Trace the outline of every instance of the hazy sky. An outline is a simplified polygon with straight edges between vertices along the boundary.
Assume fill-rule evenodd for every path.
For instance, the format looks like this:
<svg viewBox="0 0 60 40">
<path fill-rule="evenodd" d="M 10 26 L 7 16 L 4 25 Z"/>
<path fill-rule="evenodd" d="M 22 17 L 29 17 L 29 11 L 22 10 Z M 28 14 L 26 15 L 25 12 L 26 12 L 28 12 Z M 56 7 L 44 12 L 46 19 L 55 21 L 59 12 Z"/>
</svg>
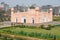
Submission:
<svg viewBox="0 0 60 40">
<path fill-rule="evenodd" d="M 3 1 L 11 6 L 15 6 L 16 4 L 21 5 L 29 5 L 36 4 L 40 6 L 45 5 L 55 5 L 53 6 L 57 5 L 55 6 L 60 5 L 60 0 L 0 0 L 0 3 L 3 2 Z"/>
</svg>

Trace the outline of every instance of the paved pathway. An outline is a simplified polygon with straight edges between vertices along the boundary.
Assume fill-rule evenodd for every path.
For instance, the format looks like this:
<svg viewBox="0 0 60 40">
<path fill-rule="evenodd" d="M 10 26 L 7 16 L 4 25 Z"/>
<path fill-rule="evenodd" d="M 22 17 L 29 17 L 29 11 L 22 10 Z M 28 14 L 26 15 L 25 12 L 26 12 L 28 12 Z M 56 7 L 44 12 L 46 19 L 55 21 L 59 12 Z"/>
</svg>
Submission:
<svg viewBox="0 0 60 40">
<path fill-rule="evenodd" d="M 12 25 L 0 25 L 0 28 L 6 27 L 10 27 Z"/>
</svg>

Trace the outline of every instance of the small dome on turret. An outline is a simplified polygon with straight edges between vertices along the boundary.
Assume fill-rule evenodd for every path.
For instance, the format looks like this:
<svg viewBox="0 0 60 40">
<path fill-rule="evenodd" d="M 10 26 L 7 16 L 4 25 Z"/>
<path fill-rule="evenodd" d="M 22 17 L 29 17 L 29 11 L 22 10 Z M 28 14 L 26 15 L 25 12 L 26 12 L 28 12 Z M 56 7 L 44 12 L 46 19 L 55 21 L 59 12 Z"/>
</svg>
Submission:
<svg viewBox="0 0 60 40">
<path fill-rule="evenodd" d="M 11 11 L 14 11 L 14 8 L 11 8 Z"/>
<path fill-rule="evenodd" d="M 41 9 L 38 7 L 36 7 L 35 10 L 38 11 Z"/>
<path fill-rule="evenodd" d="M 51 11 L 52 11 L 52 8 L 48 9 Z"/>
</svg>

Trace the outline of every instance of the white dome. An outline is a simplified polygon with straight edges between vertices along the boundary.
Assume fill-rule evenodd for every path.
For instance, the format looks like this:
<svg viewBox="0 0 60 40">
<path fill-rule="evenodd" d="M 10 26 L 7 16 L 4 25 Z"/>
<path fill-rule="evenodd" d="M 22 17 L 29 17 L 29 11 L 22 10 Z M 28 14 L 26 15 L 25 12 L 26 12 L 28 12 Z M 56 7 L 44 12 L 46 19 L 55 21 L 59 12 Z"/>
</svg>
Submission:
<svg viewBox="0 0 60 40">
<path fill-rule="evenodd" d="M 39 10 L 39 7 L 34 8 L 37 10 Z"/>
<path fill-rule="evenodd" d="M 36 7 L 35 10 L 39 10 L 39 7 Z"/>
<path fill-rule="evenodd" d="M 14 8 L 11 8 L 11 10 L 14 10 Z"/>
<path fill-rule="evenodd" d="M 49 9 L 52 10 L 52 8 Z"/>
</svg>

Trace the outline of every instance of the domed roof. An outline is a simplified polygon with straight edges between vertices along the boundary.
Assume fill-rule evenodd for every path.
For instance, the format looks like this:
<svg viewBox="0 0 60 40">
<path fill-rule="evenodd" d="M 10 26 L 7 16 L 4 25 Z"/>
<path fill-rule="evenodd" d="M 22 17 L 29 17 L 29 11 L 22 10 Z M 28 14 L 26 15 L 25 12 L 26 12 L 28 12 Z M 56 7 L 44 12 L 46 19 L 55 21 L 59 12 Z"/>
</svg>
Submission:
<svg viewBox="0 0 60 40">
<path fill-rule="evenodd" d="M 38 7 L 36 7 L 35 10 L 38 11 L 41 9 Z"/>
<path fill-rule="evenodd" d="M 52 10 L 52 8 L 49 9 Z"/>
<path fill-rule="evenodd" d="M 11 8 L 12 12 L 14 9 L 15 8 Z"/>
</svg>

